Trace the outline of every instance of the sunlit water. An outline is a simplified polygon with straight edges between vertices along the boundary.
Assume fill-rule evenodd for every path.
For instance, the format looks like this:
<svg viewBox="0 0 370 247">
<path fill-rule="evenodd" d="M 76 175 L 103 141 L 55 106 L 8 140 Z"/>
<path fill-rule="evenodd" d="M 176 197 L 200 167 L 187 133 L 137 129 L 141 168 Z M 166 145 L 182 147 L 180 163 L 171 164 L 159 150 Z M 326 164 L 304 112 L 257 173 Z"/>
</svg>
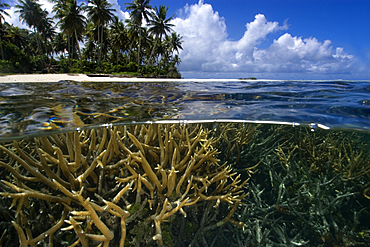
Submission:
<svg viewBox="0 0 370 247">
<path fill-rule="evenodd" d="M 360 130 L 368 130 L 370 117 L 370 83 L 363 81 L 265 81 L 191 82 L 125 83 L 92 83 L 65 81 L 55 83 L 12 83 L 0 85 L 0 138 L 36 133 L 47 127 L 48 123 L 55 121 L 59 127 L 73 128 L 82 122 L 90 125 L 117 122 L 123 123 L 164 120 L 194 120 L 233 119 L 251 121 L 285 122 L 301 124 L 320 124 L 332 128 L 344 128 Z M 92 115 L 92 113 L 105 113 L 105 115 Z"/>
<path fill-rule="evenodd" d="M 103 82 L 98 83 L 65 81 L 54 83 L 12 83 L 0 84 L 0 191 L 15 194 L 23 189 L 38 191 L 48 195 L 63 196 L 51 182 L 55 177 L 48 169 L 58 175 L 65 184 L 80 176 L 103 150 L 116 150 L 100 159 L 108 163 L 95 168 L 96 177 L 92 176 L 84 182 L 84 197 L 104 207 L 103 199 L 113 201 L 114 196 L 130 179 L 125 180 L 128 165 L 132 165 L 151 185 L 140 182 L 143 189 L 141 197 L 151 201 L 149 187 L 156 183 L 148 177 L 149 171 L 140 169 L 143 157 L 133 158 L 131 153 L 144 153 L 155 174 L 164 182 L 163 174 L 158 166 L 160 162 L 169 178 L 171 173 L 171 164 L 187 157 L 187 148 L 192 147 L 189 160 L 200 160 L 214 150 L 209 176 L 199 168 L 185 180 L 198 185 L 189 188 L 189 204 L 204 185 L 211 184 L 202 193 L 210 197 L 222 186 L 213 180 L 219 166 L 230 165 L 230 176 L 224 181 L 237 181 L 235 174 L 240 174 L 241 181 L 250 178 L 244 189 L 232 196 L 237 199 L 242 193 L 248 194 L 237 207 L 230 222 L 222 223 L 235 203 L 209 198 L 184 208 L 187 218 L 179 212 L 161 224 L 164 246 L 368 246 L 370 238 L 370 137 L 369 133 L 370 113 L 370 81 L 266 81 L 240 80 L 236 81 L 150 82 L 131 83 Z M 45 201 L 32 197 L 16 201 L 8 194 L 2 194 L 4 198 L 0 206 L 0 233 L 9 228 L 0 244 L 18 247 L 19 230 L 15 231 L 13 220 L 23 229 L 26 239 L 31 242 L 61 220 L 65 203 Z M 154 191 L 157 198 L 152 201 L 154 208 L 150 208 L 148 203 L 128 220 L 125 246 L 158 246 L 160 240 L 152 240 L 156 232 L 152 215 L 159 215 L 166 197 L 174 208 L 180 203 L 181 196 L 167 195 L 167 189 Z M 53 239 L 55 246 L 68 246 L 82 238 L 71 229 L 56 230 Z M 118 247 L 121 234 L 119 222 L 96 209 L 99 216 L 116 237 L 110 243 Z M 129 202 L 133 205 L 139 200 L 136 194 L 139 186 L 136 181 L 127 196 L 117 204 L 122 207 Z M 83 229 L 91 234 L 102 235 L 99 227 L 88 228 L 90 217 L 78 218 Z M 38 239 L 38 246 L 48 246 L 49 233 Z M 76 168 L 76 155 L 80 155 L 86 164 L 83 168 Z M 70 205 L 77 211 L 87 210 L 77 200 Z M 60 167 L 61 161 L 69 165 L 70 176 Z M 44 174 L 48 181 L 44 182 L 34 178 L 39 173 Z M 125 181 L 115 189 L 117 176 Z M 180 169 L 176 173 L 179 180 L 186 171 Z M 100 244 L 88 237 L 91 247 Z M 72 224 L 67 220 L 60 228 L 66 228 Z M 68 190 L 79 190 L 77 183 Z M 104 168 L 104 166 L 118 164 L 116 168 Z M 70 211 L 65 218 L 78 214 Z M 22 163 L 28 163 L 35 171 L 29 169 Z M 144 146 L 139 147 L 135 138 Z M 149 133 L 155 133 L 149 141 Z M 18 214 L 21 208 L 24 216 Z M 26 218 L 30 225 L 23 223 Z M 197 139 L 196 134 L 203 135 Z"/>
</svg>

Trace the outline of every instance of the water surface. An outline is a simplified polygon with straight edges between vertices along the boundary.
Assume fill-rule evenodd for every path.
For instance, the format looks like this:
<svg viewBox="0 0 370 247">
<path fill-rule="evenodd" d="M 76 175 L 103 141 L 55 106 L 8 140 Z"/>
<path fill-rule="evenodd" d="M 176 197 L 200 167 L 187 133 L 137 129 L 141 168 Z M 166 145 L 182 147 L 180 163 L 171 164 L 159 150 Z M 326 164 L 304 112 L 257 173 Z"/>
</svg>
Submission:
<svg viewBox="0 0 370 247">
<path fill-rule="evenodd" d="M 370 135 L 369 131 L 370 83 L 365 81 L 259 81 L 235 80 L 237 81 L 147 82 L 132 83 L 122 82 L 84 82 L 62 81 L 55 83 L 14 83 L 0 84 L 0 204 L 0 245 L 19 246 L 22 241 L 24 245 L 47 246 L 70 246 L 81 243 L 86 246 L 99 246 L 111 236 L 110 245 L 117 246 L 123 242 L 128 246 L 161 246 L 184 246 L 368 246 L 370 239 Z M 171 213 L 159 226 L 157 219 Z M 98 217 L 92 218 L 91 208 L 86 205 L 93 207 Z M 183 211 L 171 211 L 181 205 Z"/>
<path fill-rule="evenodd" d="M 82 125 L 95 125 L 118 122 L 123 123 L 168 120 L 231 120 L 283 122 L 317 126 L 368 131 L 370 107 L 370 83 L 366 81 L 266 81 L 240 80 L 236 81 L 150 82 L 129 83 L 125 82 L 103 82 L 92 83 L 84 82 L 62 81 L 55 83 L 9 83 L 0 85 L 0 137 L 5 138 L 33 134 L 57 127 L 72 129 Z M 50 126 L 51 122 L 56 125 Z"/>
</svg>

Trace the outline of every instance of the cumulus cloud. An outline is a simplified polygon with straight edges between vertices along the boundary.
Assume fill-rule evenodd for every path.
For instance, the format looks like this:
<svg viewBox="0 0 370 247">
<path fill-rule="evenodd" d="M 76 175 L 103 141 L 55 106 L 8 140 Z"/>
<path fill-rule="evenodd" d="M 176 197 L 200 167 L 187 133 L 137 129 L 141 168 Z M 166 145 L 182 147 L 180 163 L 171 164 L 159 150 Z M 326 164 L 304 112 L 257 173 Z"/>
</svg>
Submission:
<svg viewBox="0 0 370 247">
<path fill-rule="evenodd" d="M 185 5 L 184 12 L 187 17 L 185 19 L 179 18 L 175 18 L 173 22 L 175 25 L 175 31 L 179 33 L 183 36 L 183 46 L 184 50 L 181 52 L 182 66 L 182 70 L 203 70 L 202 66 L 207 66 L 208 61 L 211 61 L 218 58 L 217 50 L 219 49 L 219 44 L 223 42 L 227 39 L 226 26 L 224 18 L 220 17 L 218 12 L 213 11 L 212 5 L 200 3 L 189 6 L 190 5 Z"/>
<path fill-rule="evenodd" d="M 313 37 L 308 38 L 294 37 L 290 33 L 285 33 L 271 43 L 268 48 L 263 49 L 258 46 L 266 39 L 269 34 L 289 29 L 286 22 L 281 25 L 277 22 L 268 21 L 265 16 L 261 14 L 257 14 L 252 22 L 245 24 L 246 30 L 241 39 L 234 41 L 228 39 L 227 29 L 224 18 L 220 16 L 218 12 L 213 10 L 212 6 L 200 0 L 197 4 L 191 5 L 186 5 L 182 11 L 182 16 L 177 18 L 173 22 L 175 31 L 183 36 L 183 49 L 180 53 L 182 63 L 180 67 L 181 72 L 221 72 L 230 73 L 235 72 L 264 73 L 340 73 L 349 72 L 354 61 L 354 57 L 345 53 L 343 48 L 332 48 L 330 39 L 322 42 Z"/>
</svg>

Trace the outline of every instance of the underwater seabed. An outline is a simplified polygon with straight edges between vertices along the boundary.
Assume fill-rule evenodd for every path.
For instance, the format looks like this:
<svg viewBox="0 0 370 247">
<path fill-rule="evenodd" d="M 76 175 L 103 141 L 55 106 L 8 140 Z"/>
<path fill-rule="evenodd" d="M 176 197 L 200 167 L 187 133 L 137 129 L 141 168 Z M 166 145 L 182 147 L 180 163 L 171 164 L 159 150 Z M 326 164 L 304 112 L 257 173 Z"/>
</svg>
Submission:
<svg viewBox="0 0 370 247">
<path fill-rule="evenodd" d="M 166 124 L 146 124 L 114 125 L 53 134 L 12 141 L 3 141 L 0 146 L 0 194 L 3 198 L 0 202 L 0 246 L 368 246 L 370 238 L 370 183 L 369 136 L 362 133 L 327 130 L 275 124 L 217 123 L 197 123 L 189 124 L 170 123 Z"/>
</svg>

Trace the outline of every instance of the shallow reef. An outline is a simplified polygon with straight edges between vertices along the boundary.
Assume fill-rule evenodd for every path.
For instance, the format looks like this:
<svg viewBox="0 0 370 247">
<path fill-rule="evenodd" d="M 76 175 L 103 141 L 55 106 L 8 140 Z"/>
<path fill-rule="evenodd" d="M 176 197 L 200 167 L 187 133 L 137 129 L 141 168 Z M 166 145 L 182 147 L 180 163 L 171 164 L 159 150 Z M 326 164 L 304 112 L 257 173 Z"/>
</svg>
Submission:
<svg viewBox="0 0 370 247">
<path fill-rule="evenodd" d="M 35 246 L 43 243 L 73 246 L 80 245 L 84 246 L 165 245 L 174 245 L 169 226 L 163 226 L 174 221 L 180 215 L 185 217 L 194 211 L 209 211 L 211 206 L 217 210 L 226 204 L 228 213 L 217 217 L 214 227 L 230 222 L 241 227 L 244 224 L 233 219 L 234 212 L 248 194 L 245 189 L 248 179 L 242 179 L 240 174 L 234 172 L 231 164 L 219 162 L 217 146 L 222 138 L 212 135 L 216 133 L 201 125 L 185 125 L 175 124 L 169 125 L 152 124 L 148 125 L 112 126 L 56 134 L 0 144 L 1 159 L 0 164 L 3 168 L 1 176 L 1 196 L 10 200 L 2 206 L 4 228 L 15 229 L 21 246 Z M 4 230 L 4 241 L 14 234 Z"/>
<path fill-rule="evenodd" d="M 370 228 L 367 223 L 370 219 L 370 171 L 368 137 L 362 133 L 314 129 L 280 125 L 229 123 L 208 123 L 204 124 L 146 124 L 116 125 L 65 132 L 61 131 L 48 135 L 0 143 L 0 194 L 3 198 L 0 204 L 0 244 L 7 246 L 226 246 L 367 246 L 370 239 Z"/>
</svg>

